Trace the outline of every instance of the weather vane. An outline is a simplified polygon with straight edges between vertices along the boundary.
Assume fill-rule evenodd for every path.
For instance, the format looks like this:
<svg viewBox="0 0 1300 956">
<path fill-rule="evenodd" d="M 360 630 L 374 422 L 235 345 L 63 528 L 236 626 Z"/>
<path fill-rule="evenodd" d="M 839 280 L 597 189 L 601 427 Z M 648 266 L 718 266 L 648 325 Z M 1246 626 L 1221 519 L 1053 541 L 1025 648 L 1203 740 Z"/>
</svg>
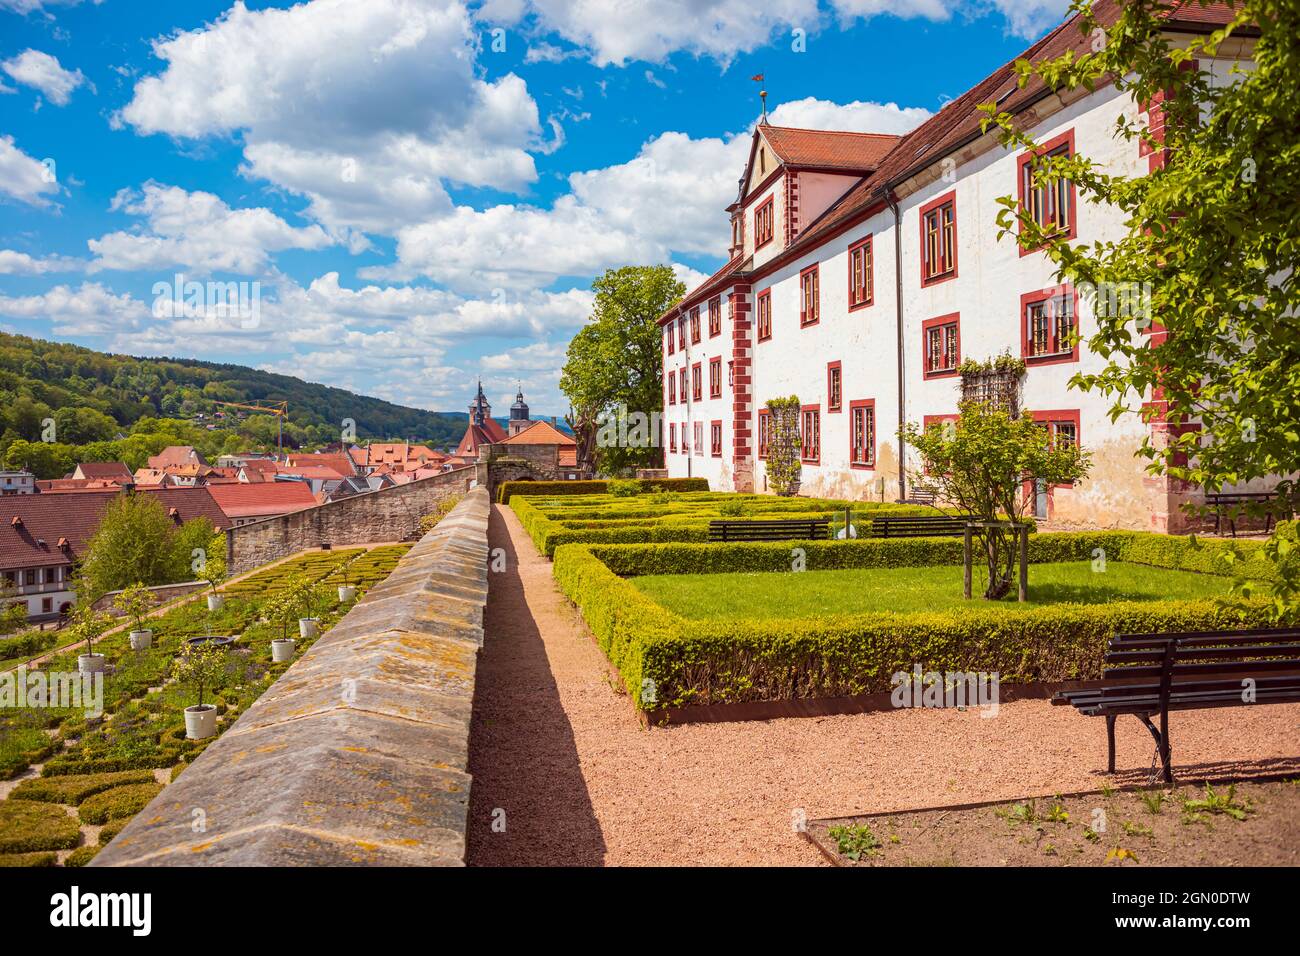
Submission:
<svg viewBox="0 0 1300 956">
<path fill-rule="evenodd" d="M 766 125 L 767 123 L 766 101 L 767 93 L 766 89 L 760 89 L 760 97 L 762 104 L 762 117 L 759 124 Z M 765 78 L 762 72 L 751 77 L 752 81 L 762 84 Z"/>
</svg>

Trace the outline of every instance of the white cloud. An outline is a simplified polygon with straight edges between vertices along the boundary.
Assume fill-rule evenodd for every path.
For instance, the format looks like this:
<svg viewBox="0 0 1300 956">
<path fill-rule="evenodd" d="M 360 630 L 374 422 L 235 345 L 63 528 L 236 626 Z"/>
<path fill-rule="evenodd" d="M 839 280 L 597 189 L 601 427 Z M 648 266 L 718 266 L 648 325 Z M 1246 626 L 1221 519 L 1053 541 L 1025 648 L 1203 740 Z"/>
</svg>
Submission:
<svg viewBox="0 0 1300 956">
<path fill-rule="evenodd" d="M 47 198 L 47 194 L 57 194 L 60 188 L 54 173 L 54 166 L 36 160 L 17 147 L 12 136 L 0 135 L 0 193 L 28 204 L 41 207 L 52 206 L 52 201 Z"/>
<path fill-rule="evenodd" d="M 204 273 L 217 271 L 251 275 L 265 270 L 269 253 L 290 249 L 319 249 L 333 244 L 331 239 L 319 225 L 295 228 L 266 208 L 233 209 L 212 193 L 194 192 L 150 182 L 141 191 L 123 190 L 114 199 L 112 208 L 147 220 L 148 232 L 113 232 L 87 243 L 95 257 L 90 270 L 138 270 L 180 267 Z"/>
<path fill-rule="evenodd" d="M 0 295 L 0 315 L 18 319 L 50 321 L 54 333 L 64 335 L 87 335 L 118 334 L 141 327 L 150 316 L 146 305 L 128 294 L 116 294 L 99 283 L 85 282 L 77 289 L 63 284 L 37 295 L 14 297 Z"/>
<path fill-rule="evenodd" d="M 993 0 L 996 7 L 1007 17 L 1010 33 L 1028 39 L 1035 39 L 1064 20 L 1069 8 L 1069 0 Z"/>
<path fill-rule="evenodd" d="M 66 6 L 75 6 L 80 4 L 83 0 L 0 0 L 0 10 L 6 10 L 21 14 L 26 14 L 37 11 L 42 11 L 49 7 Z M 104 0 L 91 0 L 97 5 Z"/>
<path fill-rule="evenodd" d="M 311 214 L 333 229 L 353 227 L 391 234 L 395 226 L 451 211 L 442 181 L 517 191 L 537 179 L 530 149 L 543 145 L 538 110 L 523 80 L 512 74 L 488 82 L 476 74 L 477 37 L 463 5 L 455 0 L 316 0 L 289 8 L 250 11 L 239 1 L 212 25 L 154 42 L 154 53 L 167 64 L 162 72 L 137 82 L 132 100 L 117 117 L 141 133 L 163 133 L 182 138 L 242 134 L 245 150 L 245 175 L 264 178 L 311 199 Z"/>
<path fill-rule="evenodd" d="M 70 71 L 63 68 L 55 56 L 30 48 L 16 56 L 0 62 L 0 68 L 17 82 L 37 89 L 51 102 L 58 106 L 67 105 L 73 91 L 87 81 L 80 70 Z"/>
<path fill-rule="evenodd" d="M 51 256 L 43 258 L 35 258 L 28 254 L 14 250 L 0 249 L 0 274 L 19 275 L 36 275 L 57 272 L 72 272 L 84 268 L 85 263 L 75 259 L 61 256 Z"/>
<path fill-rule="evenodd" d="M 842 105 L 808 96 L 803 99 L 780 104 L 769 114 L 772 125 L 800 128 L 895 134 L 899 135 L 909 132 L 931 116 L 930 110 L 918 107 L 900 107 L 894 103 L 885 104 L 857 101 Z"/>
</svg>

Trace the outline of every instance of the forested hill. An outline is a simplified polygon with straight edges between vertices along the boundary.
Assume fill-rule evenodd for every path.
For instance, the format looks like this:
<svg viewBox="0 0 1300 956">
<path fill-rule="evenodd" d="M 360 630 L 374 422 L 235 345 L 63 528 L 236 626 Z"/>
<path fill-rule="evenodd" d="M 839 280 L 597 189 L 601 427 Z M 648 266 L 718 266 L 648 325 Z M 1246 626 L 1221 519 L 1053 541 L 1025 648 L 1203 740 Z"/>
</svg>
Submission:
<svg viewBox="0 0 1300 956">
<path fill-rule="evenodd" d="M 424 411 L 287 376 L 241 366 L 184 359 L 154 359 L 102 353 L 83 347 L 0 333 L 0 439 L 6 447 L 16 440 L 49 441 L 41 423 L 50 418 L 57 423 L 57 443 L 77 445 L 107 441 L 137 431 L 140 424 L 151 419 L 171 419 L 177 429 L 187 422 L 210 433 L 216 411 L 224 412 L 219 438 L 222 446 L 275 443 L 275 417 L 216 406 L 214 400 L 241 402 L 289 402 L 285 446 L 309 447 L 339 440 L 345 419 L 354 421 L 357 439 L 416 439 L 438 447 L 456 444 L 466 428 L 467 414 Z"/>
</svg>

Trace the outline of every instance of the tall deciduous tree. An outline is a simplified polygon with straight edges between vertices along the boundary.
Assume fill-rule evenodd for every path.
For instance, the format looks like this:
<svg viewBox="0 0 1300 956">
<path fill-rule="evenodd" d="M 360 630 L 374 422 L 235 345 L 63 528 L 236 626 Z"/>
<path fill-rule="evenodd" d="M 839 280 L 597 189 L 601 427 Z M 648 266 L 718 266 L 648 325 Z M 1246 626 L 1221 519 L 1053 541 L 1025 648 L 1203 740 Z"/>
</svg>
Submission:
<svg viewBox="0 0 1300 956">
<path fill-rule="evenodd" d="M 1074 385 L 1112 397 L 1114 417 L 1136 407 L 1169 427 L 1141 447 L 1150 471 L 1199 484 L 1210 492 L 1251 479 L 1280 476 L 1278 512 L 1290 512 L 1298 502 L 1293 475 L 1300 470 L 1300 295 L 1296 269 L 1300 254 L 1300 84 L 1300 6 L 1293 0 L 1232 0 L 1233 21 L 1225 27 L 1175 47 L 1162 32 L 1162 23 L 1177 8 L 1209 5 L 1208 0 L 1126 0 L 1117 22 L 1107 28 L 1094 16 L 1090 0 L 1072 0 L 1090 51 L 1044 62 L 1015 64 L 1022 84 L 1037 73 L 1052 89 L 1087 87 L 1110 81 L 1137 105 L 1154 109 L 1164 123 L 1147 126 L 1132 108 L 1117 119 L 1117 134 L 1134 145 L 1143 142 L 1162 160 L 1148 175 L 1106 175 L 1085 155 L 1048 157 L 1036 166 L 1039 183 L 1073 182 L 1082 201 L 1113 206 L 1128 226 L 1123 236 L 1082 246 L 1045 231 L 1006 196 L 998 224 L 1026 247 L 1043 246 L 1061 279 L 1096 293 L 1097 330 L 1087 344 L 1108 363 L 1099 373 L 1075 375 Z M 1300 573 L 1286 538 L 1275 536 L 1268 547 L 1279 567 L 1274 596 L 1279 617 L 1295 613 L 1300 602 Z M 1005 143 L 1029 150 L 1038 145 L 991 105 L 986 123 L 999 125 Z M 1225 76 L 1210 76 L 1214 54 L 1251 60 Z"/>
<path fill-rule="evenodd" d="M 147 494 L 122 495 L 108 506 L 95 533 L 87 543 L 86 556 L 77 572 L 79 600 L 83 602 L 136 583 L 154 585 L 193 580 L 195 576 L 190 568 L 192 548 L 210 546 L 212 539 L 212 525 L 206 518 L 195 519 L 178 529 L 158 500 Z"/>
<path fill-rule="evenodd" d="M 594 437 L 602 417 L 638 412 L 648 417 L 662 411 L 662 336 L 657 319 L 687 291 L 668 266 L 631 266 L 609 271 L 594 281 L 595 301 L 591 318 L 570 342 L 560 387 L 572 405 L 571 425 L 576 433 L 580 454 L 585 450 L 596 459 L 585 461 L 607 475 L 625 468 L 656 466 L 661 459 L 659 446 L 629 447 L 615 444 L 598 447 Z"/>
</svg>

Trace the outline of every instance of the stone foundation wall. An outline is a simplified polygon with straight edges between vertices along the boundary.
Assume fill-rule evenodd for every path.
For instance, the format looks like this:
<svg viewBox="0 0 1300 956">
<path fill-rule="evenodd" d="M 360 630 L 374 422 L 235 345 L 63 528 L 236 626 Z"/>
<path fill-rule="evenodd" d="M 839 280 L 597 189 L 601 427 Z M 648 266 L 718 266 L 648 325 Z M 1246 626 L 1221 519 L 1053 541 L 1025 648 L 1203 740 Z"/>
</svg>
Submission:
<svg viewBox="0 0 1300 956">
<path fill-rule="evenodd" d="M 489 495 L 485 487 L 476 488 L 331 630 L 326 633 L 93 860 L 93 866 L 200 866 L 463 865 L 469 793 L 468 738 L 477 657 L 487 593 Z M 203 811 L 204 832 L 194 832 L 195 810 Z"/>
<path fill-rule="evenodd" d="M 227 558 L 229 573 L 234 576 L 303 551 L 328 545 L 336 547 L 406 539 L 417 532 L 420 518 L 432 512 L 437 501 L 449 495 L 468 491 L 476 479 L 477 471 L 473 465 L 382 490 L 356 495 L 308 509 L 234 528 L 227 532 Z"/>
</svg>

